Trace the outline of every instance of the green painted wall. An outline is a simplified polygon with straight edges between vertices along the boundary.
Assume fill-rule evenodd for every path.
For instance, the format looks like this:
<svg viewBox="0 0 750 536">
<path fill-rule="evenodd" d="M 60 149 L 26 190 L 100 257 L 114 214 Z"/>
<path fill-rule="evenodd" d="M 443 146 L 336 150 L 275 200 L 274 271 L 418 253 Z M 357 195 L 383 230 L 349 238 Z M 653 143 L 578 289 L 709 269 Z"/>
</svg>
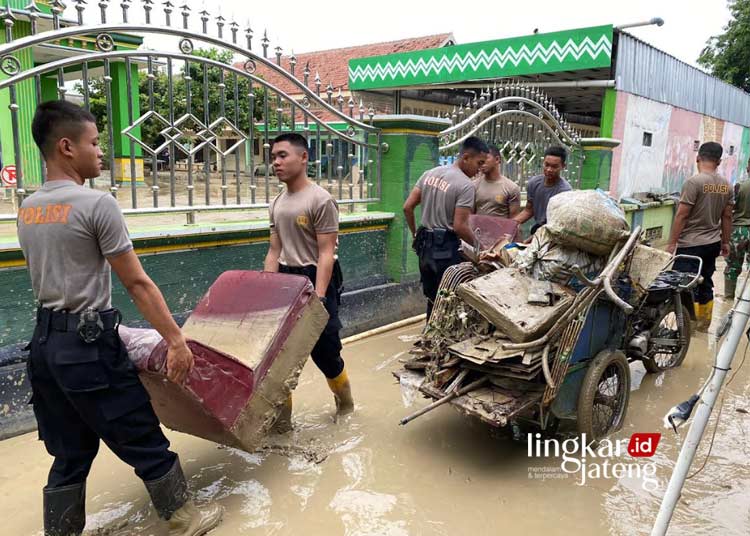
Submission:
<svg viewBox="0 0 750 536">
<path fill-rule="evenodd" d="M 268 246 L 268 242 L 259 242 L 248 245 L 228 246 L 144 255 L 139 256 L 146 271 L 160 288 L 173 314 L 185 314 L 193 308 L 214 280 L 224 271 L 236 269 L 261 270 Z M 25 268 L 0 270 L 0 348 L 26 341 L 33 330 L 35 305 L 28 272 Z M 353 289 L 371 285 L 373 281 L 381 282 L 385 275 L 386 241 L 386 230 L 353 232 L 340 235 L 339 256 L 345 281 L 345 289 Z M 122 310 L 125 324 L 143 320 L 117 278 L 113 276 L 113 305 Z"/>
<path fill-rule="evenodd" d="M 598 188 L 608 192 L 609 188 L 612 160 L 612 149 L 594 149 L 594 150 L 584 150 L 585 158 L 581 174 L 581 189 L 594 189 Z"/>
<path fill-rule="evenodd" d="M 617 94 L 616 90 L 613 88 L 606 88 L 602 106 L 600 128 L 600 136 L 604 138 L 611 138 L 613 134 L 616 108 Z"/>
<path fill-rule="evenodd" d="M 125 63 L 119 62 L 113 62 L 109 65 L 112 78 L 112 122 L 114 135 L 113 146 L 115 158 L 127 157 L 131 156 L 130 138 L 121 134 L 122 131 L 132 124 L 129 118 L 127 83 L 127 67 Z M 133 91 L 131 97 L 133 122 L 140 117 L 138 83 L 138 66 L 134 64 L 130 66 Z M 134 143 L 134 156 L 142 157 L 142 149 L 139 145 Z M 141 130 L 139 126 L 132 132 L 140 140 Z"/>
<path fill-rule="evenodd" d="M 40 186 L 42 181 L 41 166 L 41 160 L 31 135 L 31 124 L 36 106 L 36 92 L 34 80 L 28 80 L 16 85 L 16 102 L 18 106 L 18 121 L 19 143 L 21 154 L 17 156 L 15 152 L 11 113 L 7 112 L 11 103 L 10 90 L 6 89 L 0 91 L 0 110 L 4 111 L 0 116 L 0 143 L 2 150 L 2 161 L 3 165 L 15 164 L 17 168 L 17 174 L 21 174 L 24 188 L 34 188 Z M 25 70 L 33 67 L 33 56 L 30 48 L 13 54 L 20 61 L 21 70 Z M 13 38 L 17 39 L 30 35 L 30 23 L 17 20 L 13 27 Z M 0 43 L 6 43 L 4 29 L 0 34 Z M 8 79 L 6 75 L 0 72 L 0 79 Z"/>
<path fill-rule="evenodd" d="M 40 80 L 42 102 L 46 102 L 56 100 L 58 99 L 57 84 L 57 79 L 52 77 L 42 77 Z"/>
<path fill-rule="evenodd" d="M 375 125 L 383 128 L 382 141 L 389 146 L 382 160 L 382 182 L 381 201 L 368 207 L 372 211 L 394 212 L 397 216 L 390 226 L 387 242 L 387 275 L 396 282 L 415 280 L 418 276 L 418 260 L 411 247 L 412 239 L 403 214 L 403 203 L 424 171 L 437 166 L 439 156 L 437 132 L 446 125 L 406 119 L 375 119 Z M 415 222 L 419 225 L 420 213 L 418 209 Z M 433 136 L 432 130 L 436 131 Z"/>
</svg>

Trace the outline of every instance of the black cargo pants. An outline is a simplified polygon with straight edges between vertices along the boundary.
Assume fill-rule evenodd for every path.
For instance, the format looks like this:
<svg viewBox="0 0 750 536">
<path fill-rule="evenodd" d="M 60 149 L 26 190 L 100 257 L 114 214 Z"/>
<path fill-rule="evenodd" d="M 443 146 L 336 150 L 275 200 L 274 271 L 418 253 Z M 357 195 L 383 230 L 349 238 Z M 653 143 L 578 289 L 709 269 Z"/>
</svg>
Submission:
<svg viewBox="0 0 750 536">
<path fill-rule="evenodd" d="M 98 449 L 100 438 L 122 460 L 133 467 L 138 477 L 145 481 L 161 478 L 172 468 L 178 455 L 168 450 L 169 443 L 162 431 L 147 394 L 117 332 L 118 312 L 114 310 L 103 312 L 104 330 L 95 342 L 85 343 L 77 333 L 77 316 L 39 308 L 36 327 L 29 346 L 30 354 L 27 365 L 33 395 L 32 400 L 40 437 L 50 455 L 55 458 L 48 478 L 47 489 L 85 482 Z"/>
<path fill-rule="evenodd" d="M 421 227 L 418 231 L 413 246 L 419 258 L 419 266 L 423 293 L 428 301 L 426 315 L 429 322 L 443 275 L 448 268 L 461 262 L 459 247 L 460 241 L 455 232 L 447 229 L 435 229 L 431 230 Z"/>
<path fill-rule="evenodd" d="M 329 315 L 329 320 L 311 352 L 311 356 L 315 364 L 328 379 L 333 379 L 340 375 L 344 368 L 345 364 L 341 356 L 342 345 L 340 337 L 340 332 L 342 325 L 338 313 L 343 285 L 343 277 L 338 259 L 336 260 L 330 282 L 326 292 L 326 298 L 325 307 Z M 300 267 L 295 267 L 279 264 L 279 272 L 306 276 L 315 286 L 317 273 L 317 268 L 314 264 Z"/>
</svg>

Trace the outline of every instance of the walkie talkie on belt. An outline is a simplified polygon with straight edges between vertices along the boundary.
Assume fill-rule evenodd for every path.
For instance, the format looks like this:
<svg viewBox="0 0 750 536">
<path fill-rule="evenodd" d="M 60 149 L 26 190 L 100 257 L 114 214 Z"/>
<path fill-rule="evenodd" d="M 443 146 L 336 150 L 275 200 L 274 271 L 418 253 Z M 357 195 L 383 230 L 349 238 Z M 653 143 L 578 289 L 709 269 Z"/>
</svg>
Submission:
<svg viewBox="0 0 750 536">
<path fill-rule="evenodd" d="M 99 338 L 104 328 L 99 312 L 92 308 L 88 308 L 80 314 L 80 319 L 77 328 L 78 336 L 86 343 L 93 343 Z"/>
</svg>

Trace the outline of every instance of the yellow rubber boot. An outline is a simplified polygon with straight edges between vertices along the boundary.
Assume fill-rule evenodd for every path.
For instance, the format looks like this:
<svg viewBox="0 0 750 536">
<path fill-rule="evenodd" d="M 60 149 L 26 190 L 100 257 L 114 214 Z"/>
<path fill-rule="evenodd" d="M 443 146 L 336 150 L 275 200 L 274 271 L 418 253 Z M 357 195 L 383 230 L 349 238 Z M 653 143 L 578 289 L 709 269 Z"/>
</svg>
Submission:
<svg viewBox="0 0 750 536">
<path fill-rule="evenodd" d="M 346 369 L 344 369 L 338 376 L 332 379 L 327 378 L 328 385 L 334 395 L 337 411 L 337 415 L 343 415 L 348 414 L 354 411 L 354 404 L 352 396 L 350 383 Z"/>
<path fill-rule="evenodd" d="M 712 322 L 713 312 L 713 308 L 714 302 L 712 300 L 702 306 L 704 307 L 703 311 L 704 317 L 705 329 L 708 330 Z"/>
<path fill-rule="evenodd" d="M 271 433 L 282 434 L 289 433 L 293 429 L 292 420 L 292 414 L 293 404 L 292 395 L 290 394 L 284 403 L 276 420 L 271 429 Z"/>
</svg>

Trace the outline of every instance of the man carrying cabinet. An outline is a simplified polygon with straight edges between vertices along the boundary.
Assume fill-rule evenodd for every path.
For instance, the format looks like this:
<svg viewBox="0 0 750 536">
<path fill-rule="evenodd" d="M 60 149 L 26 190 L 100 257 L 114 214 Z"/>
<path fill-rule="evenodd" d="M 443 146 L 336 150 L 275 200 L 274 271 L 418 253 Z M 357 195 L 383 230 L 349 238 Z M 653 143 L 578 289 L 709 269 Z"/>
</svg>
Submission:
<svg viewBox="0 0 750 536">
<path fill-rule="evenodd" d="M 304 137 L 295 133 L 281 134 L 272 141 L 271 156 L 275 174 L 286 186 L 285 190 L 272 201 L 269 209 L 270 227 L 270 245 L 264 264 L 264 271 L 298 274 L 308 277 L 315 287 L 315 291 L 328 312 L 329 321 L 311 353 L 314 362 L 327 378 L 327 382 L 334 395 L 338 415 L 353 412 L 354 406 L 350 384 L 341 353 L 342 347 L 339 332 L 342 326 L 338 316 L 338 309 L 343 280 L 339 264 L 336 256 L 339 220 L 338 207 L 331 194 L 307 177 L 308 145 Z M 277 431 L 285 431 L 291 427 L 291 398 L 284 412 L 277 422 Z"/>
<path fill-rule="evenodd" d="M 110 194 L 84 187 L 85 180 L 100 175 L 102 155 L 94 116 L 76 105 L 65 101 L 52 101 L 39 105 L 32 124 L 32 135 L 44 158 L 47 170 L 47 182 L 21 204 L 17 221 L 19 241 L 29 268 L 33 291 L 39 305 L 27 365 L 39 435 L 54 460 L 43 494 L 45 536 L 82 535 L 85 523 L 85 494 L 87 477 L 102 440 L 122 460 L 131 466 L 144 482 L 159 516 L 167 522 L 170 536 L 200 536 L 219 524 L 222 512 L 217 503 L 198 510 L 191 500 L 177 454 L 171 452 L 146 392 L 117 332 L 122 316 L 111 305 L 111 266 L 143 315 L 168 343 L 167 374 L 171 381 L 182 385 L 193 365 L 193 357 L 158 288 L 145 273 L 133 249 L 120 207 Z"/>
</svg>

